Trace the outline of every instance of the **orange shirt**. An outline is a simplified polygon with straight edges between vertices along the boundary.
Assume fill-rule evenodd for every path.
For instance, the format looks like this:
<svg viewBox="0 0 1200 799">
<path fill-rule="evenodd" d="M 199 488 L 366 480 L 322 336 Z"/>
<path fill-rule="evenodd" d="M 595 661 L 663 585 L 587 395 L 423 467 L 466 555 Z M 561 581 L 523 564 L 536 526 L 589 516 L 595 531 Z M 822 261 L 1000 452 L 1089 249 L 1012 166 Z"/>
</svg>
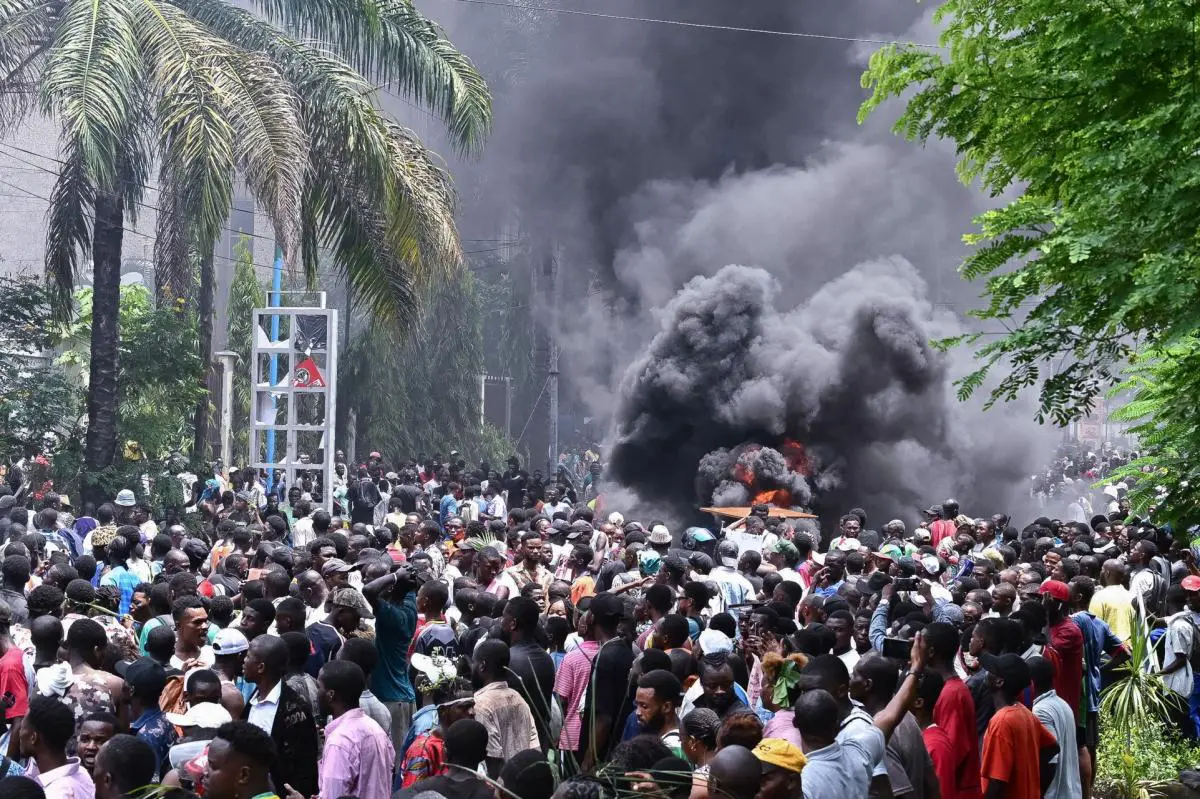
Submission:
<svg viewBox="0 0 1200 799">
<path fill-rule="evenodd" d="M 997 711 L 989 723 L 985 734 L 981 767 L 983 789 L 985 794 L 990 780 L 998 780 L 1007 784 L 1006 799 L 1042 799 L 1039 771 L 1040 749 L 1056 744 L 1054 736 L 1046 729 L 1032 712 L 1022 704 L 1016 703 Z"/>
<path fill-rule="evenodd" d="M 573 604 L 578 606 L 579 602 L 583 597 L 595 595 L 595 579 L 589 574 L 584 574 L 575 580 L 572 584 L 570 591 L 570 597 Z"/>
</svg>

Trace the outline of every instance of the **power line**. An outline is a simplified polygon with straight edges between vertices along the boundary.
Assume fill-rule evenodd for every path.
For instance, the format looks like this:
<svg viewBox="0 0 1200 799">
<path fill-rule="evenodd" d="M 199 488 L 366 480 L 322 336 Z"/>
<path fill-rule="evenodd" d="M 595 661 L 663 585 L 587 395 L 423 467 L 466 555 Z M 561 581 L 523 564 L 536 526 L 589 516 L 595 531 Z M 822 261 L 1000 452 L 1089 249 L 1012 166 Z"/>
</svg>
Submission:
<svg viewBox="0 0 1200 799">
<path fill-rule="evenodd" d="M 0 179 L 0 184 L 23 193 L 19 195 L 0 194 L 0 196 L 21 199 L 33 199 L 42 201 L 48 204 L 52 202 L 50 198 L 8 181 Z M 122 230 L 126 233 L 154 241 L 156 236 L 123 226 Z M 317 270 L 316 274 L 320 276 L 341 279 L 345 278 L 344 274 L 337 271 Z M 463 251 L 463 255 L 470 255 L 494 252 L 506 249 L 508 247 L 496 247 L 488 249 Z M 236 264 L 239 259 L 221 255 L 214 252 L 212 258 Z M 255 268 L 267 270 L 274 270 L 273 264 L 262 264 L 255 262 L 251 259 L 250 263 Z M 470 267 L 467 271 L 478 272 L 489 267 L 489 265 L 483 265 L 476 267 Z M 139 203 L 142 207 L 162 213 L 156 206 L 144 203 Z M 223 230 L 248 236 L 254 235 L 226 227 Z M 56 176 L 60 174 L 43 167 L 35 167 L 40 170 Z M 260 236 L 255 236 L 259 238 L 267 238 Z"/>
<path fill-rule="evenodd" d="M 61 174 L 53 169 L 49 169 L 19 156 L 14 155 L 8 152 L 7 156 L 25 164 L 31 168 L 58 178 Z M 275 236 L 267 236 L 255 233 L 248 233 L 240 228 L 232 228 L 225 226 L 221 228 L 227 232 L 255 239 L 261 239 L 275 245 Z M 63 164 L 64 162 L 53 156 L 20 148 L 16 145 L 0 142 L 0 148 L 10 148 L 29 155 Z M 49 203 L 50 199 L 30 191 L 6 181 L 0 181 L 0 184 L 4 185 L 26 194 L 33 199 L 39 199 Z M 493 247 L 484 250 L 469 250 L 463 251 L 464 256 L 474 256 L 478 254 L 506 250 L 507 246 Z M 143 202 L 137 204 L 160 215 L 164 212 L 158 206 Z M 125 228 L 125 232 L 148 239 L 153 239 L 156 237 L 149 234 L 139 232 L 130 228 Z M 318 271 L 317 274 L 329 277 L 342 277 L 341 272 Z M 220 258 L 230 263 L 236 263 L 236 259 L 220 256 L 214 252 L 214 258 Z M 274 269 L 273 265 L 253 264 L 259 269 Z M 150 188 L 155 191 L 162 191 L 155 187 L 143 185 L 143 188 Z M 482 268 L 472 268 L 472 271 L 477 271 Z M 254 216 L 266 216 L 255 213 Z M 496 238 L 490 241 L 501 241 Z"/>
<path fill-rule="evenodd" d="M 58 177 L 61 173 L 44 166 L 39 165 L 11 153 L 3 154 L 26 165 L 27 169 L 23 169 L 19 167 L 9 167 L 9 169 L 23 171 L 38 171 Z M 6 148 L 35 157 L 65 165 L 64 161 L 54 156 L 29 150 L 6 142 L 0 142 L 0 148 Z M 514 246 L 523 243 L 521 239 L 460 239 L 464 242 L 477 243 L 497 243 Z M 260 239 L 274 243 L 274 238 L 248 232 L 224 226 L 223 230 Z M 140 201 L 139 206 L 161 213 L 159 207 Z M 270 220 L 270 215 L 254 211 L 249 211 L 253 217 Z M 161 188 L 145 184 L 141 184 L 143 188 L 161 193 Z M 491 252 L 496 250 L 465 251 L 464 254 L 474 254 L 482 252 Z"/>
<path fill-rule="evenodd" d="M 607 14 L 596 12 L 545 6 L 534 6 L 517 3 L 500 2 L 496 0 L 454 0 L 458 2 L 529 11 L 540 11 L 612 20 L 667 25 L 691 28 L 819 40 L 887 45 L 902 45 L 933 49 L 944 49 L 940 45 L 910 41 L 875 39 L 793 31 L 786 31 L 693 22 L 678 20 Z"/>
</svg>

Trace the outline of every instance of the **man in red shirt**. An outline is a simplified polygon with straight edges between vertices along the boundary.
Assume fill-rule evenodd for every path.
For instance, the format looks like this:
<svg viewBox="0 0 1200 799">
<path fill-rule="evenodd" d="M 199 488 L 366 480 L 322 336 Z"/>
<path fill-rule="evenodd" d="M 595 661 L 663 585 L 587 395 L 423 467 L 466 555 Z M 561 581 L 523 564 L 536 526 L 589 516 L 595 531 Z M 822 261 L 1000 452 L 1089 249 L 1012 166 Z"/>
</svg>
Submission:
<svg viewBox="0 0 1200 799">
<path fill-rule="evenodd" d="M 29 705 L 29 688 L 23 661 L 23 651 L 13 640 L 10 633 L 11 621 L 11 611 L 6 603 L 0 602 L 0 676 L 0 708 L 3 708 L 5 720 L 11 725 L 27 714 Z M 12 693 L 12 705 L 8 704 L 2 697 Z"/>
<path fill-rule="evenodd" d="M 994 704 L 998 709 L 989 723 L 984 739 L 981 774 L 985 789 L 985 799 L 1041 799 L 1054 777 L 1055 766 L 1051 761 L 1059 754 L 1059 747 L 1054 737 L 1019 699 L 1032 680 L 1029 665 L 1017 654 L 1008 654 L 997 656 L 986 653 L 980 657 L 980 663 L 987 671 Z"/>
<path fill-rule="evenodd" d="M 944 733 L 949 742 L 953 766 L 953 778 L 950 782 L 942 781 L 942 799 L 981 799 L 979 740 L 976 724 L 975 705 L 969 689 L 957 675 L 953 664 L 959 645 L 959 635 L 954 625 L 938 622 L 927 626 L 923 633 L 927 651 L 926 671 L 936 673 L 942 677 L 944 685 L 933 709 L 933 721 Z"/>
<path fill-rule="evenodd" d="M 1049 642 L 1057 654 L 1059 659 L 1053 689 L 1070 707 L 1078 722 L 1080 714 L 1084 661 L 1084 638 L 1080 627 L 1068 614 L 1071 605 L 1069 585 L 1060 581 L 1048 580 L 1041 585 L 1039 590 L 1047 617 L 1047 630 Z"/>
<path fill-rule="evenodd" d="M 956 518 L 959 512 L 959 506 L 956 500 L 948 499 L 943 504 L 941 510 L 941 518 L 930 523 L 931 544 L 936 548 L 943 539 L 955 536 L 957 529 Z"/>
<path fill-rule="evenodd" d="M 935 775 L 940 786 L 952 786 L 955 782 L 955 767 L 952 744 L 945 730 L 938 726 L 934 720 L 934 710 L 938 699 L 944 687 L 944 680 L 940 674 L 927 669 L 922 676 L 911 708 L 911 712 L 921 728 L 924 741 L 932 762 Z"/>
</svg>

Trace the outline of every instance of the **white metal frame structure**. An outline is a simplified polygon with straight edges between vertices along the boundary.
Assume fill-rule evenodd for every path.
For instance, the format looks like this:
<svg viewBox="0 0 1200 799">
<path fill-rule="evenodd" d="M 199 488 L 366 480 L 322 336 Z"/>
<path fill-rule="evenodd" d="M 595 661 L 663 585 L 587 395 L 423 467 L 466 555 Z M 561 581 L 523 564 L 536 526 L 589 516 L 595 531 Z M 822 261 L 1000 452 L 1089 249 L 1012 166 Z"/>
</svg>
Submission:
<svg viewBox="0 0 1200 799">
<path fill-rule="evenodd" d="M 250 377 L 253 395 L 249 443 L 252 468 L 268 470 L 268 484 L 273 485 L 281 476 L 289 489 L 296 484 L 297 472 L 318 471 L 322 474 L 322 507 L 332 513 L 334 469 L 338 335 L 338 310 L 326 307 L 326 293 L 290 292 L 268 292 L 268 301 L 280 305 L 252 310 L 254 337 L 250 362 Z M 325 341 L 317 346 L 297 348 L 296 343 L 302 317 L 319 317 L 325 320 Z M 319 423 L 309 424 L 297 422 L 297 399 L 302 395 L 316 395 L 324 398 Z M 296 387 L 296 366 L 307 357 L 312 358 L 324 382 L 323 386 Z M 307 452 L 312 462 L 305 464 L 299 461 L 298 436 L 306 432 L 319 433 L 321 445 L 316 451 Z M 265 454 L 262 444 L 269 441 L 272 431 L 275 435 L 274 459 Z M 317 299 L 317 308 L 292 304 L 300 296 Z M 286 399 L 286 418 L 278 419 L 278 401 Z M 278 341 L 278 330 L 285 325 L 289 334 Z M 277 366 L 274 382 L 271 377 L 272 365 Z M 271 325 L 274 318 L 280 320 L 278 325 Z"/>
</svg>

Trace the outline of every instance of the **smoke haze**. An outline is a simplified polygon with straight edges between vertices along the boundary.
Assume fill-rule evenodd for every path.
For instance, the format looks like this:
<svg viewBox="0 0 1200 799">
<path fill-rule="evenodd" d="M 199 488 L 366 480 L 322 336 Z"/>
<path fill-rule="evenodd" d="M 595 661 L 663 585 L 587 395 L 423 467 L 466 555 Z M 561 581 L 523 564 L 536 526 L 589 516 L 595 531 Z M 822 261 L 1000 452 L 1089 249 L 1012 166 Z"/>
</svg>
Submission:
<svg viewBox="0 0 1200 799">
<path fill-rule="evenodd" d="M 481 161 L 453 165 L 462 194 L 464 234 L 484 236 L 516 223 L 527 240 L 558 250 L 564 279 L 563 324 L 554 333 L 563 349 L 563 391 L 613 426 L 612 473 L 623 484 L 618 503 L 684 517 L 695 501 L 697 468 L 709 453 L 791 432 L 807 444 L 821 467 L 813 478 L 831 510 L 863 505 L 871 515 L 914 517 L 916 508 L 958 494 L 967 512 L 1021 511 L 1022 482 L 1044 461 L 1055 433 L 1034 426 L 1028 408 L 1013 406 L 981 416 L 979 406 L 955 401 L 950 381 L 969 367 L 968 354 L 935 355 L 925 341 L 962 330 L 961 313 L 977 302 L 978 288 L 962 284 L 955 271 L 963 252 L 961 235 L 990 200 L 957 182 L 948 146 L 908 144 L 891 135 L 886 111 L 859 128 L 853 118 L 864 95 L 858 80 L 872 45 L 665 26 L 430 0 L 423 6 L 486 71 L 496 92 L 497 131 Z M 936 41 L 928 7 L 897 0 L 732 3 L 728 0 L 611 0 L 601 4 L 578 2 L 545 5 L 719 25 L 925 42 Z"/>
</svg>

